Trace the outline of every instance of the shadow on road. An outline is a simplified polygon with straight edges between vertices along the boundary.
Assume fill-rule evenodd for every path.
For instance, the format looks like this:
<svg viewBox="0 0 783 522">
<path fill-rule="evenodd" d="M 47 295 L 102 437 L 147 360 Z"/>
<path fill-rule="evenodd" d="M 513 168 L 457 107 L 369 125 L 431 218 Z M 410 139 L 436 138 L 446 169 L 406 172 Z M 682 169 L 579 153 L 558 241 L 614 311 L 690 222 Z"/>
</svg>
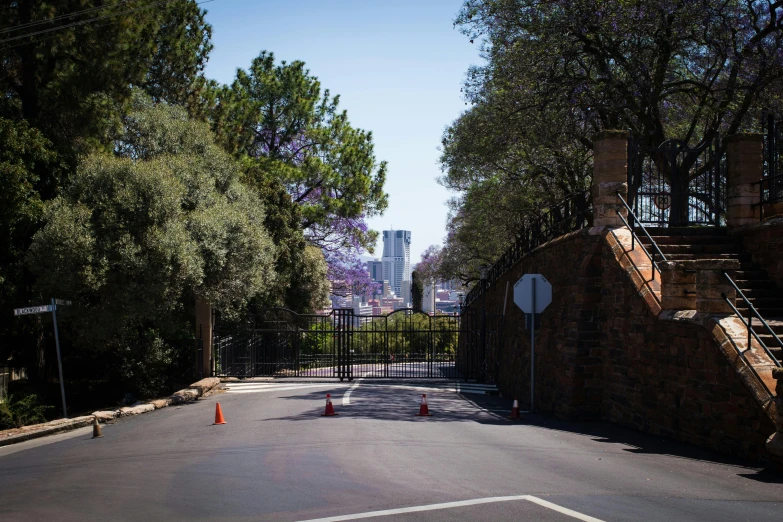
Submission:
<svg viewBox="0 0 783 522">
<path fill-rule="evenodd" d="M 678 441 L 644 433 L 602 421 L 567 421 L 540 414 L 523 414 L 521 422 L 507 420 L 513 401 L 498 396 L 480 395 L 465 395 L 444 391 L 436 392 L 415 390 L 416 384 L 386 385 L 362 384 L 350 397 L 350 405 L 342 406 L 343 389 L 331 395 L 335 409 L 340 415 L 334 420 L 354 418 L 378 420 L 419 422 L 473 422 L 488 425 L 506 426 L 510 429 L 535 428 L 585 436 L 596 442 L 607 444 L 619 444 L 624 446 L 623 451 L 639 455 L 664 455 L 682 459 L 726 465 L 743 468 L 747 472 L 736 475 L 751 480 L 768 483 L 783 483 L 783 474 L 771 468 L 765 468 L 765 464 L 722 454 L 706 449 Z M 322 407 L 312 411 L 276 419 L 293 421 L 310 420 L 324 412 Z M 320 391 L 303 395 L 289 396 L 284 399 L 311 401 L 325 399 L 325 392 Z M 416 417 L 422 393 L 426 393 L 431 417 Z"/>
</svg>

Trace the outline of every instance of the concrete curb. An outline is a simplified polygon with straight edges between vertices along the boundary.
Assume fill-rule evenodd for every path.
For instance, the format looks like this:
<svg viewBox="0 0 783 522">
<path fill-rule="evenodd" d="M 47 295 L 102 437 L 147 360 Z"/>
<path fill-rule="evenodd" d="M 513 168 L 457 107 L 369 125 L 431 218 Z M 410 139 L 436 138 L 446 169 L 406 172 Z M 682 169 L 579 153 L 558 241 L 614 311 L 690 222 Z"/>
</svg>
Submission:
<svg viewBox="0 0 783 522">
<path fill-rule="evenodd" d="M 220 384 L 220 378 L 205 378 L 192 384 L 187 388 L 178 391 L 168 397 L 153 400 L 139 404 L 114 410 L 96 411 L 91 415 L 68 419 L 59 419 L 45 423 L 15 428 L 10 430 L 0 431 L 0 447 L 51 435 L 58 433 L 92 425 L 95 418 L 104 423 L 109 420 L 121 417 L 133 416 L 149 412 L 169 406 L 183 403 L 195 400 L 206 395 Z"/>
<path fill-rule="evenodd" d="M 75 429 L 92 425 L 94 416 L 90 415 L 71 419 L 61 419 L 41 424 L 26 426 L 0 432 L 0 447 L 22 442 Z"/>
</svg>

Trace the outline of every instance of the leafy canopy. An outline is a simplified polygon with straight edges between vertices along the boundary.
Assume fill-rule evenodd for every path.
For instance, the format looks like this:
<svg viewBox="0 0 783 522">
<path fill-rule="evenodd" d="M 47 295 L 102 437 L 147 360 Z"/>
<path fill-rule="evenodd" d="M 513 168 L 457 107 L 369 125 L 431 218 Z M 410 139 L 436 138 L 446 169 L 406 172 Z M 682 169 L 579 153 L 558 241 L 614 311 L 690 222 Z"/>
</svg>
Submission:
<svg viewBox="0 0 783 522">
<path fill-rule="evenodd" d="M 47 205 L 45 227 L 35 235 L 30 252 L 30 266 L 37 272 L 39 287 L 44 295 L 68 295 L 83 306 L 77 330 L 85 343 L 93 346 L 139 335 L 144 330 L 167 330 L 189 323 L 184 312 L 196 296 L 212 302 L 228 315 L 240 312 L 249 300 L 266 291 L 273 281 L 274 245 L 264 226 L 263 204 L 239 182 L 240 166 L 214 143 L 207 125 L 189 120 L 183 108 L 154 104 L 147 98 L 138 96 L 133 110 L 125 120 L 124 131 L 116 137 L 116 154 L 94 154 L 84 160 L 61 196 Z"/>
</svg>

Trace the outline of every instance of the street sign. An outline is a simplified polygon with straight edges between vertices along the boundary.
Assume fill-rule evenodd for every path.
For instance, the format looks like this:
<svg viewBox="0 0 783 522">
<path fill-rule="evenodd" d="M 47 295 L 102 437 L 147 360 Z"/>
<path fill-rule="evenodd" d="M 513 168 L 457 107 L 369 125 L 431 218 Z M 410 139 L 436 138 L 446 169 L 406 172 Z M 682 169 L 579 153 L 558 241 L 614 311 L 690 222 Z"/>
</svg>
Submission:
<svg viewBox="0 0 783 522">
<path fill-rule="evenodd" d="M 515 283 L 514 290 L 514 301 L 524 313 L 540 313 L 552 302 L 552 285 L 540 274 L 526 274 Z M 535 294 L 535 304 L 533 299 Z"/>
<path fill-rule="evenodd" d="M 66 403 L 60 350 L 59 335 L 57 323 L 56 311 L 58 306 L 66 306 L 71 305 L 71 301 L 51 298 L 51 305 L 44 305 L 29 307 L 14 309 L 14 315 L 17 316 L 32 314 L 46 313 L 51 312 L 54 326 L 55 341 L 61 392 L 63 412 L 64 418 L 67 418 L 67 407 Z"/>
<path fill-rule="evenodd" d="M 52 305 L 40 305 L 42 306 L 37 306 L 21 308 L 14 309 L 14 315 L 16 316 L 33 314 L 46 313 L 51 312 L 53 308 Z"/>
</svg>

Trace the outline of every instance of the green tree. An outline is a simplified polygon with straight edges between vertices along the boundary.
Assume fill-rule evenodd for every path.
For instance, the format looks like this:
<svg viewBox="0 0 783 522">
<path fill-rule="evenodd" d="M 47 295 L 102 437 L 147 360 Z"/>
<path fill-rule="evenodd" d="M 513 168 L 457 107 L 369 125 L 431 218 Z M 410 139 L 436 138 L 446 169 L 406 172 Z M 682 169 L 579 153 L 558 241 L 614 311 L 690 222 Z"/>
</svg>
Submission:
<svg viewBox="0 0 783 522">
<path fill-rule="evenodd" d="M 415 310 L 422 310 L 423 294 L 423 285 L 418 271 L 413 269 L 411 276 L 411 288 L 412 308 Z"/>
<path fill-rule="evenodd" d="M 592 136 L 603 129 L 628 129 L 647 146 L 655 147 L 670 138 L 682 139 L 693 148 L 714 140 L 718 136 L 757 128 L 762 109 L 781 109 L 779 92 L 783 71 L 783 11 L 778 4 L 761 1 L 685 1 L 643 0 L 635 1 L 558 0 L 544 3 L 532 0 L 467 0 L 454 21 L 469 38 L 480 41 L 484 63 L 469 69 L 463 90 L 469 109 L 444 132 L 441 183 L 458 194 L 452 199 L 443 267 L 452 275 L 467 281 L 474 279 L 478 264 L 494 262 L 524 225 L 535 219 L 548 206 L 589 187 L 592 158 Z"/>
<path fill-rule="evenodd" d="M 51 197 L 56 184 L 50 180 L 58 180 L 62 171 L 57 154 L 51 150 L 51 143 L 36 129 L 31 127 L 24 121 L 16 122 L 0 117 L 0 185 L 3 189 L 0 193 L 0 307 L 8 310 L 31 303 L 31 277 L 24 262 L 24 258 L 33 234 L 40 226 L 44 208 L 43 198 Z M 21 321 L 9 313 L 0 315 L 0 362 L 13 355 L 16 363 L 29 366 L 31 379 L 42 377 L 32 370 L 45 358 L 38 337 L 37 323 L 33 320 Z M 29 350 L 21 351 L 19 346 L 26 346 Z M 32 350 L 35 345 L 39 350 Z"/>
<path fill-rule="evenodd" d="M 143 391 L 141 384 L 158 375 L 154 374 L 172 355 L 161 340 L 178 334 L 192 335 L 190 316 L 194 299 L 199 296 L 214 304 L 225 317 L 239 316 L 252 298 L 264 293 L 273 284 L 275 247 L 264 226 L 264 208 L 260 200 L 240 182 L 241 167 L 216 144 L 207 125 L 190 120 L 182 108 L 162 104 L 154 105 L 148 97 L 136 96 L 133 110 L 124 120 L 123 132 L 115 136 L 115 155 L 93 154 L 83 161 L 62 194 L 46 205 L 45 226 L 35 235 L 28 257 L 42 295 L 67 295 L 77 303 L 69 317 L 70 332 L 79 348 L 116 363 L 108 368 L 114 377 Z"/>
<path fill-rule="evenodd" d="M 4 94 L 0 99 L 0 115 L 17 121 L 23 118 L 42 132 L 73 166 L 79 154 L 105 143 L 106 130 L 115 124 L 130 98 L 132 86 L 141 86 L 158 99 L 182 103 L 195 95 L 192 91 L 211 51 L 211 28 L 204 20 L 204 12 L 194 0 L 176 0 L 169 2 L 56 0 L 45 2 L 23 0 L 0 4 L 0 88 Z"/>
<path fill-rule="evenodd" d="M 387 163 L 375 161 L 372 133 L 351 127 L 345 111 L 338 111 L 339 97 L 321 90 L 320 81 L 310 75 L 303 62 L 298 61 L 276 65 L 273 54 L 262 51 L 247 71 L 239 70 L 232 85 L 213 89 L 209 95 L 215 99 L 210 110 L 213 127 L 221 142 L 231 153 L 257 164 L 259 168 L 281 182 L 301 211 L 301 227 L 311 244 L 323 247 L 373 249 L 378 233 L 363 225 L 363 219 L 382 213 L 387 205 L 387 196 L 383 191 Z"/>
</svg>

